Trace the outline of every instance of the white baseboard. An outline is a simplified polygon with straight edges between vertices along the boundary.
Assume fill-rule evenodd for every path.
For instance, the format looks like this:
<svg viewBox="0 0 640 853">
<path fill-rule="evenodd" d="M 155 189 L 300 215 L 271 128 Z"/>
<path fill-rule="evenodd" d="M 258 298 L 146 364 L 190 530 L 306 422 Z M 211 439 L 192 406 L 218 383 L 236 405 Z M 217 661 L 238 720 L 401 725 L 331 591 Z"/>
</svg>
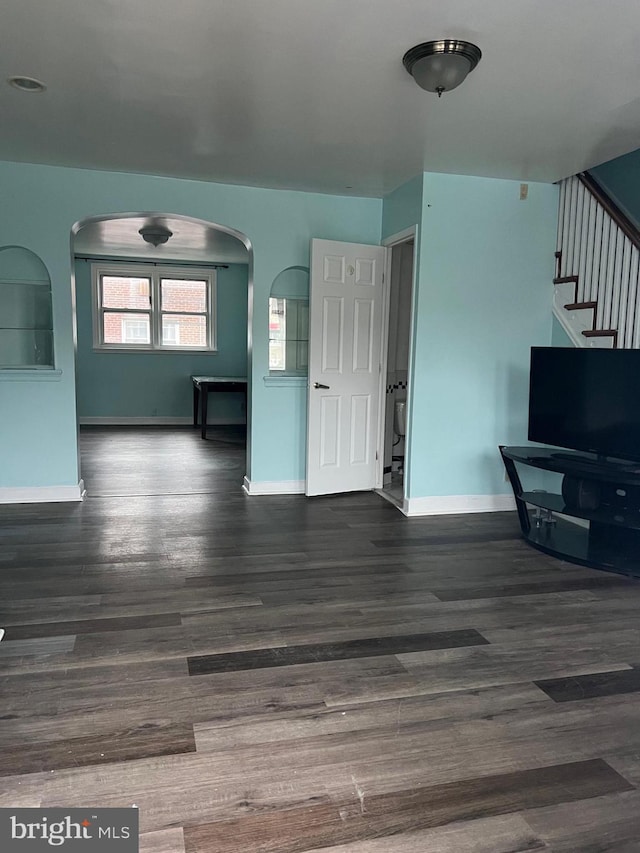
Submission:
<svg viewBox="0 0 640 853">
<path fill-rule="evenodd" d="M 82 501 L 86 493 L 84 483 L 81 479 L 77 485 L 33 487 L 0 487 L 0 504 L 38 503 L 53 502 L 77 502 Z"/>
<path fill-rule="evenodd" d="M 79 425 L 114 426 L 168 426 L 175 425 L 186 426 L 194 424 L 192 418 L 188 417 L 120 417 L 117 416 L 113 417 L 79 417 Z M 207 419 L 207 425 L 238 425 L 245 424 L 245 420 L 243 417 L 233 418 L 221 418 L 211 417 Z"/>
<path fill-rule="evenodd" d="M 514 511 L 516 507 L 513 495 L 466 495 L 434 496 L 405 499 L 401 508 L 402 512 L 407 516 L 420 516 L 509 511 Z"/>
<path fill-rule="evenodd" d="M 302 480 L 278 481 L 251 481 L 245 475 L 243 483 L 243 488 L 246 493 L 251 496 L 260 495 L 283 495 L 304 494 L 306 489 L 306 482 Z"/>
</svg>

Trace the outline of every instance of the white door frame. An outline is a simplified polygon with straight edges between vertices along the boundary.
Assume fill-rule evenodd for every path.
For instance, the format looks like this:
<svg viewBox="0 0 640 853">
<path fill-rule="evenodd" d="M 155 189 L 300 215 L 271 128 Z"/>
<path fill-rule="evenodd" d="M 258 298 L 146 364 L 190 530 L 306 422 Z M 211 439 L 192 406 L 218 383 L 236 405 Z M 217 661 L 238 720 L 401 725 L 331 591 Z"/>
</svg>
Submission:
<svg viewBox="0 0 640 853">
<path fill-rule="evenodd" d="M 413 360 L 416 282 L 418 241 L 417 232 L 417 224 L 383 239 L 380 244 L 389 250 L 386 254 L 383 288 L 382 347 L 381 358 L 378 430 L 377 445 L 378 465 L 376 479 L 376 489 L 383 489 L 384 469 L 384 444 L 386 428 L 386 388 L 388 352 L 392 249 L 396 246 L 409 241 L 413 238 L 414 242 L 411 294 L 409 358 L 407 381 L 407 393 L 408 411 L 406 420 L 405 451 L 405 459 L 403 483 L 403 501 L 406 501 L 407 487 L 410 474 L 409 434 L 411 427 Z"/>
</svg>

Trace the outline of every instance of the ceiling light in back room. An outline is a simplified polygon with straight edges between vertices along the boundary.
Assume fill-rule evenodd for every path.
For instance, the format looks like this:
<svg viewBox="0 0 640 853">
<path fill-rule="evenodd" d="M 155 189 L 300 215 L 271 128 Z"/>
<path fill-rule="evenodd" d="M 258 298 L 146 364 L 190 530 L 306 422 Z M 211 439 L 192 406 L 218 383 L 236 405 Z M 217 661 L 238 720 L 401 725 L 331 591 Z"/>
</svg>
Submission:
<svg viewBox="0 0 640 853">
<path fill-rule="evenodd" d="M 144 241 L 156 247 L 167 242 L 172 235 L 173 237 L 173 232 L 161 224 L 150 224 L 142 227 L 138 232 L 142 237 Z"/>
<path fill-rule="evenodd" d="M 46 91 L 46 85 L 40 81 L 34 78 L 17 75 L 8 78 L 7 82 L 14 88 L 18 89 L 20 91 L 30 93 L 40 93 Z"/>
</svg>

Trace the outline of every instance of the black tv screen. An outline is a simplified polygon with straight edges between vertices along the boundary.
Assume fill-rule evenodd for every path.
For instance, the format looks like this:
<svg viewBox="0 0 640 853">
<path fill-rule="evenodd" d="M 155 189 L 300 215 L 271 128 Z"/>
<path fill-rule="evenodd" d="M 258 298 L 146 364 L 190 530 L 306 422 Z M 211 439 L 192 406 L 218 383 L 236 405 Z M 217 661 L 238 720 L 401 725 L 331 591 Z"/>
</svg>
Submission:
<svg viewBox="0 0 640 853">
<path fill-rule="evenodd" d="M 640 350 L 539 347 L 533 347 L 531 353 L 529 416 L 529 440 L 623 459 L 640 460 Z"/>
</svg>

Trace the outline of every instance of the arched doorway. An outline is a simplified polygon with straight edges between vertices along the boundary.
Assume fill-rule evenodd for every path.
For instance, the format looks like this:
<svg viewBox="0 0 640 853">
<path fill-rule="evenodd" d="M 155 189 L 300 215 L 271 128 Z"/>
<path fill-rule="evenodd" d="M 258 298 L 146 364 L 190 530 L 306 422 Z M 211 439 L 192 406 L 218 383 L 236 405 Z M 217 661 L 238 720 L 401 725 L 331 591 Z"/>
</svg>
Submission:
<svg viewBox="0 0 640 853">
<path fill-rule="evenodd" d="M 197 493 L 234 485 L 236 476 L 238 489 L 249 466 L 248 451 L 251 426 L 251 382 L 247 381 L 247 394 L 220 392 L 210 404 L 205 443 L 194 443 L 199 431 L 191 430 L 194 393 L 193 376 L 250 377 L 253 252 L 249 238 L 232 228 L 192 217 L 156 212 L 130 212 L 85 218 L 73 226 L 71 240 L 76 368 L 76 398 L 81 454 L 79 465 L 89 494 Z"/>
</svg>

